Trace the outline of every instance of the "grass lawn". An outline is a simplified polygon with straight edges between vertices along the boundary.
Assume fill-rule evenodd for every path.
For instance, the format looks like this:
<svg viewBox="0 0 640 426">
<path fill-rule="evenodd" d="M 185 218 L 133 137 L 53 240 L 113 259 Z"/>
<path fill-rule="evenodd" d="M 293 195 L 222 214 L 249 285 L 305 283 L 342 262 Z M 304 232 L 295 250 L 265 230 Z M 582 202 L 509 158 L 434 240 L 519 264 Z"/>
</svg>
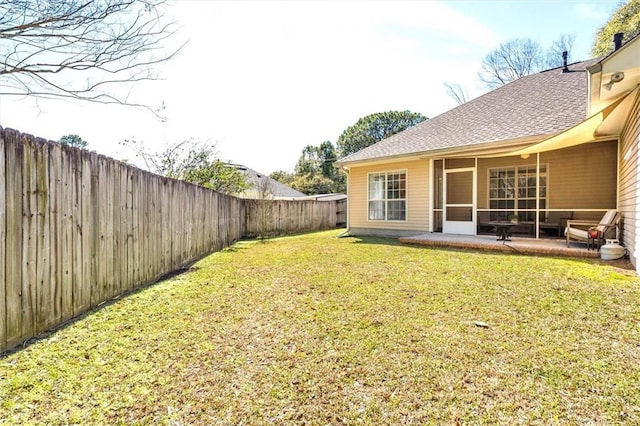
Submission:
<svg viewBox="0 0 640 426">
<path fill-rule="evenodd" d="M 600 262 L 434 249 L 398 245 L 395 240 L 366 238 L 336 238 L 340 230 L 261 241 L 243 242 L 199 261 L 191 270 L 109 304 L 15 353 L 0 358 L 0 424 L 247 424 L 251 425 L 284 424 L 640 424 L 640 279 L 632 273 Z M 483 321 L 488 327 L 475 326 L 474 321 Z"/>
</svg>

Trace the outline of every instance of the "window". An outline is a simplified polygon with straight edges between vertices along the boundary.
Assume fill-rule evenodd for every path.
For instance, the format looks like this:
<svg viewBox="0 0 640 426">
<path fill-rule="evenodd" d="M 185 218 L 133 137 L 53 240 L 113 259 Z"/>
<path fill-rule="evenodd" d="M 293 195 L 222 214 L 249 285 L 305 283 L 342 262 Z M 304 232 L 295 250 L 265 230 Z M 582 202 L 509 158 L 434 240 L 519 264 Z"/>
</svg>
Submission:
<svg viewBox="0 0 640 426">
<path fill-rule="evenodd" d="M 505 219 L 516 213 L 521 221 L 533 221 L 535 217 L 536 203 L 536 166 L 522 166 L 518 167 L 497 168 L 489 169 L 489 204 L 492 220 Z M 539 178 L 540 186 L 539 197 L 541 210 L 546 208 L 547 188 L 547 165 L 541 165 Z"/>
<path fill-rule="evenodd" d="M 386 172 L 384 173 L 375 173 L 369 174 L 368 181 L 368 220 L 406 220 L 406 172 Z"/>
</svg>

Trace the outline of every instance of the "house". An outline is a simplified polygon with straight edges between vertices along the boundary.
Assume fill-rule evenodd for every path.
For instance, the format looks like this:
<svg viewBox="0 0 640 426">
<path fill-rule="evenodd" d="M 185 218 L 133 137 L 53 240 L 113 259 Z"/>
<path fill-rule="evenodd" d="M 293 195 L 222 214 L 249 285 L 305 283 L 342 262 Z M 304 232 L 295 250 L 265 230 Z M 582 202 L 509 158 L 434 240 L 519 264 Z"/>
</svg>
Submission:
<svg viewBox="0 0 640 426">
<path fill-rule="evenodd" d="M 537 238 L 563 232 L 563 221 L 570 219 L 599 220 L 607 210 L 616 209 L 622 216 L 618 237 L 628 250 L 632 261 L 637 267 L 640 256 L 640 105 L 640 37 L 636 37 L 605 57 L 576 63 L 526 76 L 339 160 L 337 164 L 348 173 L 348 207 L 347 228 L 352 235 L 410 236 L 427 232 L 476 235 L 490 231 L 491 222 L 519 217 L 518 232 Z"/>
<path fill-rule="evenodd" d="M 250 187 L 240 194 L 237 195 L 241 198 L 256 199 L 296 199 L 307 195 L 275 180 L 265 175 L 245 166 L 237 164 L 231 164 L 229 165 L 244 174 L 246 181 Z"/>
<path fill-rule="evenodd" d="M 244 174 L 246 181 L 250 188 L 237 195 L 241 198 L 254 199 L 266 199 L 298 201 L 328 201 L 326 202 L 346 201 L 346 195 L 339 193 L 320 194 L 308 195 L 303 193 L 265 175 L 243 165 L 237 164 L 228 164 L 232 167 Z"/>
</svg>

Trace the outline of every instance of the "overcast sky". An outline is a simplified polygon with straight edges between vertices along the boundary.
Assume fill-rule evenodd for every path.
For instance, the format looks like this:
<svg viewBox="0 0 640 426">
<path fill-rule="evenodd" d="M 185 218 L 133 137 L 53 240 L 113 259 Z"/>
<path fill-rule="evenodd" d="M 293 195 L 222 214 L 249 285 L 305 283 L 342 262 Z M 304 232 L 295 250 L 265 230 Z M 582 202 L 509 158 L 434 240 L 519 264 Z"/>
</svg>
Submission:
<svg viewBox="0 0 640 426">
<path fill-rule="evenodd" d="M 530 37 L 546 48 L 562 34 L 575 34 L 574 60 L 587 59 L 596 30 L 606 22 L 618 0 L 582 1 L 297 1 L 275 2 L 174 0 L 168 10 L 182 26 L 176 40 L 190 40 L 179 56 L 159 69 L 165 79 L 138 86 L 136 96 L 149 105 L 165 104 L 167 120 L 164 124 L 149 113 L 129 108 L 23 98 L 0 98 L 0 125 L 57 141 L 64 134 L 77 134 L 90 143 L 89 148 L 116 158 L 135 162 L 135 156 L 118 143 L 127 138 L 137 138 L 153 148 L 190 138 L 215 142 L 221 160 L 236 162 L 267 174 L 279 170 L 292 171 L 303 147 L 328 140 L 335 143 L 343 130 L 365 115 L 390 110 L 410 110 L 432 117 L 456 106 L 443 87 L 443 81 L 459 82 L 473 98 L 485 91 L 476 77 L 483 57 L 501 43 L 516 37 Z"/>
</svg>

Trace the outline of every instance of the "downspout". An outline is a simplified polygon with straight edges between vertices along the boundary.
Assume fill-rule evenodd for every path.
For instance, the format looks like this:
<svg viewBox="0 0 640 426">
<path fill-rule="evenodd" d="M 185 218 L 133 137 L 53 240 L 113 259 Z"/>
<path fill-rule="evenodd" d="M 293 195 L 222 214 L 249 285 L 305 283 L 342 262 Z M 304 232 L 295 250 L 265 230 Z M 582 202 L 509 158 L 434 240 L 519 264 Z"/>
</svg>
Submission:
<svg viewBox="0 0 640 426">
<path fill-rule="evenodd" d="M 617 147 L 616 162 L 616 205 L 615 207 L 617 212 L 620 212 L 620 194 L 621 178 L 620 173 L 622 156 L 621 147 L 622 144 L 620 134 L 616 138 Z M 618 238 L 618 235 L 615 236 Z"/>
<path fill-rule="evenodd" d="M 349 192 L 350 182 L 350 169 L 343 166 L 342 169 L 345 173 L 347 178 L 346 185 L 347 199 L 345 215 L 346 213 L 346 227 L 345 231 L 338 236 L 338 238 L 350 236 L 350 224 L 349 226 L 350 218 L 349 209 L 351 204 L 348 196 Z"/>
</svg>

